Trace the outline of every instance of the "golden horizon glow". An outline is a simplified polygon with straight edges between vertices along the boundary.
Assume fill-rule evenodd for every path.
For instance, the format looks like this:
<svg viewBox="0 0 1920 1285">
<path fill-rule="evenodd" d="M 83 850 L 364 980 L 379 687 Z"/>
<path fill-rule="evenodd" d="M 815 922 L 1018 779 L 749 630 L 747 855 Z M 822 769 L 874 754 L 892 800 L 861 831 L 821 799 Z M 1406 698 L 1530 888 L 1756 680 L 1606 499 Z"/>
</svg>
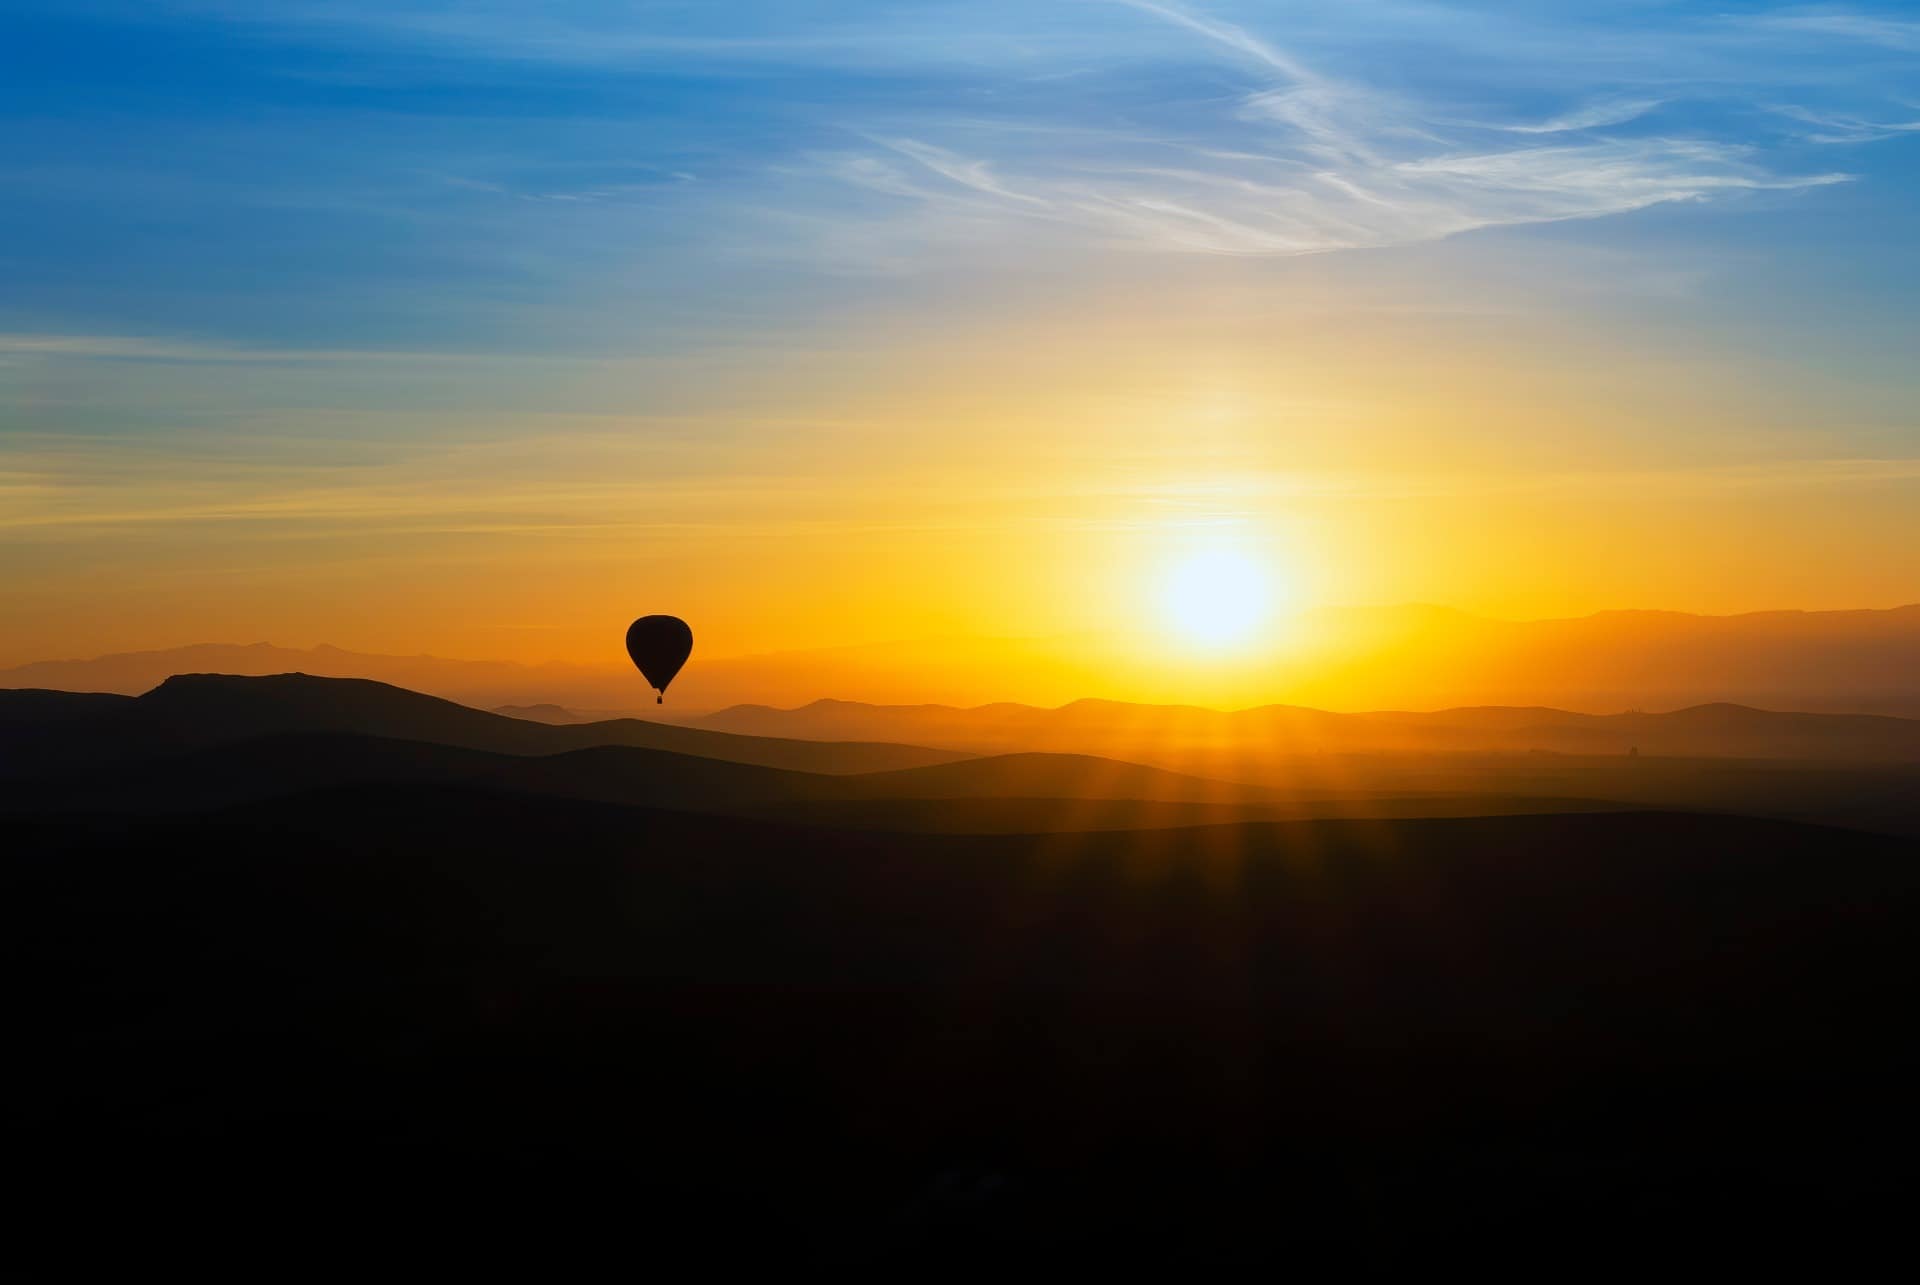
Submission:
<svg viewBox="0 0 1920 1285">
<path fill-rule="evenodd" d="M 1284 701 L 1354 708 L 1428 702 L 1422 665 L 1358 671 L 1347 638 L 1291 623 L 1295 612 L 1427 602 L 1501 620 L 1571 617 L 1619 607 L 1703 612 L 1893 606 L 1920 597 L 1920 542 L 1910 538 L 1920 466 L 1897 459 L 1818 460 L 1814 443 L 1768 438 L 1779 459 L 1753 462 L 1743 425 L 1768 422 L 1757 391 L 1696 364 L 1681 383 L 1646 354 L 1606 351 L 1586 334 L 1518 356 L 1469 332 L 1418 330 L 1376 317 L 1305 332 L 1276 356 L 1245 327 L 1203 324 L 1194 295 L 1170 287 L 1126 326 L 1124 302 L 1006 328 L 953 329 L 951 346 L 842 327 L 835 356 L 725 389 L 730 400 L 677 418 L 391 409 L 337 421 L 291 414 L 240 449 L 224 434 L 180 435 L 158 450 L 136 437 L 23 436 L 2 526 L 16 554 L 3 573 L 13 614 L 0 647 L 7 663 L 214 642 L 328 643 L 356 651 L 519 661 L 620 662 L 620 634 L 635 615 L 667 610 L 692 622 L 698 640 L 683 699 L 694 701 L 716 658 L 969 638 L 912 667 L 862 657 L 826 672 L 731 687 L 715 699 L 1070 700 L 1083 696 L 1228 705 Z M 1169 629 L 1160 600 L 1169 563 L 1218 543 L 1238 548 L 1271 576 L 1274 629 L 1213 648 Z M 130 394 L 185 384 L 210 402 L 239 387 L 232 372 L 133 366 L 119 372 Z M 1688 423 L 1684 460 L 1635 424 Z M 531 364 L 512 373 L 545 398 L 570 394 Z M 631 377 L 608 368 L 608 402 L 647 395 Z M 1574 438 L 1531 432 L 1549 414 Z M 1074 640 L 1070 647 L 1007 645 L 1006 640 Z"/>
</svg>

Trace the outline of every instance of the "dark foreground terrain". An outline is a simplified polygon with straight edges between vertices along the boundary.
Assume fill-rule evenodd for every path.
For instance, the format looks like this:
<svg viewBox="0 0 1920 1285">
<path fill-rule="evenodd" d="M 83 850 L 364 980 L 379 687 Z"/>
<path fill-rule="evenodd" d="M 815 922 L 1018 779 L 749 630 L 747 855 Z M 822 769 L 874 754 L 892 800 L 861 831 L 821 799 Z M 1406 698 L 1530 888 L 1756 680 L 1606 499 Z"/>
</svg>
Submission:
<svg viewBox="0 0 1920 1285">
<path fill-rule="evenodd" d="M 1908 842 L 1776 822 L 1645 813 L 1263 824 L 1098 834 L 915 836 L 845 832 L 426 785 L 374 785 L 309 794 L 186 819 L 8 823 L 4 904 L 8 983 L 10 1266 L 47 1279 L 117 1279 L 167 1263 L 207 1280 L 388 1276 L 548 1279 L 643 1271 L 688 1253 L 713 1264 L 1052 1267 L 1235 1264 L 1326 1268 L 1496 1263 L 1547 1271 L 1648 1261 L 1832 1264 L 1903 1239 L 1910 1214 L 1920 869 Z"/>
<path fill-rule="evenodd" d="M 1291 781 L 1243 785 L 1073 754 L 944 755 L 892 743 L 838 745 L 612 723 L 548 730 L 374 684 L 286 677 L 176 680 L 144 698 L 0 693 L 0 913 L 7 1051 L 0 1142 L 10 1178 L 3 1271 L 28 1280 L 574 1280 L 682 1267 L 849 1268 L 918 1276 L 954 1271 L 1511 1269 L 1555 1278 L 1595 1270 L 1792 1268 L 1827 1275 L 1909 1249 L 1920 1061 L 1920 843 L 1871 828 L 1913 813 L 1895 769 L 1770 767 L 1771 779 L 1858 830 L 1725 814 L 1747 793 L 1685 788 L 1719 813 L 1640 810 L 1612 776 L 1573 764 L 1509 797 L 1448 788 L 1336 794 Z M 1722 769 L 1640 762 L 1683 784 Z"/>
</svg>

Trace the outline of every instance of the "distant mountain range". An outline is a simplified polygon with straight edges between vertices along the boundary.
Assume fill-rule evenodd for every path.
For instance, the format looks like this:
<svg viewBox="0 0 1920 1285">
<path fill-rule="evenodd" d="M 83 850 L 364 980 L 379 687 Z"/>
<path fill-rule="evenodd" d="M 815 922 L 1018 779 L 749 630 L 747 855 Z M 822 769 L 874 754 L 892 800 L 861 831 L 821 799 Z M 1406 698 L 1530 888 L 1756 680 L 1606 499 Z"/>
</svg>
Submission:
<svg viewBox="0 0 1920 1285">
<path fill-rule="evenodd" d="M 1723 617 L 1642 611 L 1607 612 L 1575 619 L 1508 622 L 1435 607 L 1313 610 L 1287 621 L 1273 652 L 1200 667 L 1157 653 L 1150 643 L 1092 635 L 1046 640 L 953 639 L 716 658 L 698 648 L 662 710 L 610 641 L 606 665 L 525 664 L 357 653 L 326 646 L 309 649 L 215 644 L 22 665 L 0 672 L 0 686 L 139 694 L 177 673 L 212 672 L 252 675 L 292 672 L 375 679 L 484 708 L 506 706 L 540 721 L 634 711 L 672 719 L 743 703 L 793 707 L 826 696 L 889 704 L 934 701 L 964 707 L 1002 699 L 1049 707 L 1083 697 L 1134 699 L 1216 685 L 1222 693 L 1261 691 L 1289 705 L 1338 710 L 1433 709 L 1466 706 L 1542 706 L 1604 714 L 1728 703 L 1771 709 L 1920 717 L 1920 605 L 1885 610 L 1755 613 Z M 1237 703 L 1226 694 L 1208 704 Z"/>
</svg>

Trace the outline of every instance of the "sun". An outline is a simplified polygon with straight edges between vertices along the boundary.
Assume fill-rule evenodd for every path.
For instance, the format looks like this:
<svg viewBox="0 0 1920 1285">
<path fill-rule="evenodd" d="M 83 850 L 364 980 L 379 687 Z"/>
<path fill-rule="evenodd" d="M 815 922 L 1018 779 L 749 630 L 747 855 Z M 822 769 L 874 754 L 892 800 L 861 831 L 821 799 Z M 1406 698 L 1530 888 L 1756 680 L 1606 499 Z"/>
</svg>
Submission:
<svg viewBox="0 0 1920 1285">
<path fill-rule="evenodd" d="M 1189 554 L 1168 566 L 1160 588 L 1160 604 L 1169 630 L 1191 645 L 1207 648 L 1223 648 L 1249 640 L 1267 619 L 1274 590 L 1267 567 L 1235 548 L 1215 548 Z"/>
</svg>

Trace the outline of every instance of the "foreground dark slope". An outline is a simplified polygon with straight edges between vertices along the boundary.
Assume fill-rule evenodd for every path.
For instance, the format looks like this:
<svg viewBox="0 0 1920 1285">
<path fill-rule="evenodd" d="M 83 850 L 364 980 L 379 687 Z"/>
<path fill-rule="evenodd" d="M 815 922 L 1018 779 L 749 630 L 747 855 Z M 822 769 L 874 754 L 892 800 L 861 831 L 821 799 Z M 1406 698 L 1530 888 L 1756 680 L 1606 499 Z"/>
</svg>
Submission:
<svg viewBox="0 0 1920 1285">
<path fill-rule="evenodd" d="M 976 833 L 1133 828 L 1320 816 L 1434 816 L 1606 810 L 1618 806 L 1590 800 L 1469 795 L 1296 800 L 1255 787 L 1190 777 L 1137 765 L 1070 755 L 1013 755 L 889 772 L 850 774 L 805 773 L 627 746 L 603 746 L 544 756 L 520 756 L 350 734 L 311 733 L 268 736 L 176 753 L 0 780 L 0 815 L 58 817 L 191 813 L 343 785 L 410 784 L 464 785 L 545 796 L 737 816 L 763 816 L 860 828 Z"/>
<path fill-rule="evenodd" d="M 0 774 L 15 775 L 153 756 L 164 752 L 289 733 L 350 733 L 514 755 L 544 755 L 601 745 L 623 745 L 803 771 L 866 772 L 956 761 L 967 754 L 895 744 L 837 743 L 745 736 L 632 719 L 558 726 L 510 718 L 376 682 L 293 674 L 253 677 L 212 674 L 175 675 L 141 697 L 0 689 Z"/>
<path fill-rule="evenodd" d="M 170 823 L 8 828 L 0 911 L 15 1089 L 6 1098 L 13 1165 L 38 1179 L 15 1205 L 14 1265 L 84 1280 L 190 1256 L 201 1279 L 326 1277 L 377 1262 L 387 1274 L 571 1277 L 697 1251 L 708 1264 L 1106 1267 L 1248 1261 L 1283 1267 L 1637 1264 L 1679 1238 L 1706 1264 L 1817 1262 L 1899 1243 L 1913 1127 L 1911 994 L 1920 980 L 1920 869 L 1913 844 L 1772 822 L 1651 814 L 1240 826 L 1103 835 L 889 838 L 414 785 L 335 791 Z"/>
</svg>

